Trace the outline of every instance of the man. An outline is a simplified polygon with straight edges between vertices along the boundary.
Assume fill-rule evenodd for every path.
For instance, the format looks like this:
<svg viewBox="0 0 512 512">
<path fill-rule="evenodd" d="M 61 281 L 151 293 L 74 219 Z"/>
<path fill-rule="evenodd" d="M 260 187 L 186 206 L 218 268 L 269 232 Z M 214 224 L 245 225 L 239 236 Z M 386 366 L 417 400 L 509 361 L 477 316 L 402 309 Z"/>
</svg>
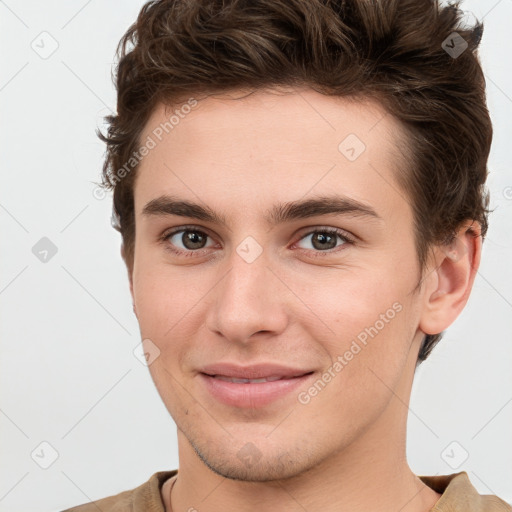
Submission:
<svg viewBox="0 0 512 512">
<path fill-rule="evenodd" d="M 464 471 L 448 475 L 416 476 L 406 461 L 406 424 L 414 371 L 462 311 L 472 289 L 487 228 L 486 165 L 492 137 L 482 71 L 476 54 L 483 27 L 460 28 L 461 11 L 426 0 L 352 1 L 289 0 L 205 2 L 160 0 L 146 4 L 119 44 L 120 58 L 117 76 L 118 114 L 110 117 L 108 135 L 98 134 L 107 144 L 103 185 L 114 189 L 114 218 L 123 238 L 122 250 L 149 370 L 162 399 L 178 428 L 179 470 L 157 472 L 140 487 L 68 510 L 197 511 L 271 510 L 290 511 L 512 511 L 498 496 L 480 496 Z"/>
</svg>

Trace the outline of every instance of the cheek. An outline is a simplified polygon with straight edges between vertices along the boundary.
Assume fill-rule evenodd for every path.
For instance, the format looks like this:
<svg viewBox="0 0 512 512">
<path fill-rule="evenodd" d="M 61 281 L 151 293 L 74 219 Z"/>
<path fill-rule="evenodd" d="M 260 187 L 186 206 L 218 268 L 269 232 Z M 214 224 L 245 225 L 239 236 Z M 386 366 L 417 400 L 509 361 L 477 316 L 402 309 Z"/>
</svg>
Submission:
<svg viewBox="0 0 512 512">
<path fill-rule="evenodd" d="M 309 337 L 320 343 L 329 355 L 331 365 L 341 358 L 343 376 L 338 382 L 345 381 L 341 386 L 353 388 L 364 388 L 373 383 L 377 384 L 371 369 L 386 382 L 393 381 L 399 375 L 407 356 L 409 350 L 413 309 L 408 293 L 411 282 L 406 272 L 398 275 L 397 270 L 381 267 L 372 271 L 361 269 L 357 271 L 338 272 L 338 276 L 334 275 L 329 279 L 316 279 L 314 287 L 307 288 L 305 284 L 299 291 L 309 308 L 306 315 L 299 316 L 296 310 L 295 317 L 300 323 L 301 327 L 309 332 Z"/>
<path fill-rule="evenodd" d="M 215 283 L 207 284 L 206 275 L 199 277 L 197 272 L 191 270 L 171 268 L 170 266 L 156 263 L 151 264 L 147 263 L 143 268 L 142 264 L 134 274 L 134 294 L 137 311 L 137 316 L 142 339 L 150 339 L 159 349 L 159 358 L 150 368 L 152 373 L 162 366 L 173 372 L 186 363 L 189 352 L 193 351 L 204 328 L 204 321 L 209 298 L 204 295 Z M 168 379 L 164 372 L 160 377 Z"/>
<path fill-rule="evenodd" d="M 302 301 L 295 300 L 297 307 L 303 309 L 302 313 L 307 313 L 307 318 L 311 318 L 311 326 L 323 326 L 332 338 L 351 336 L 355 335 L 379 321 L 378 325 L 382 331 L 381 314 L 385 320 L 392 322 L 397 315 L 397 311 L 403 304 L 407 286 L 403 277 L 391 273 L 388 269 L 381 267 L 379 269 L 355 268 L 348 270 L 335 269 L 329 274 L 325 272 L 303 277 L 295 282 L 293 288 L 294 292 Z"/>
<path fill-rule="evenodd" d="M 322 343 L 330 357 L 320 378 L 313 384 L 313 388 L 303 390 L 302 403 L 311 403 L 311 407 L 304 410 L 313 415 L 317 410 L 331 410 L 332 420 L 340 429 L 357 430 L 361 425 L 372 421 L 382 412 L 392 397 L 392 390 L 397 390 L 407 358 L 409 347 L 407 314 L 406 306 L 399 301 L 389 303 L 388 298 L 376 307 L 358 296 L 357 301 L 353 301 L 353 307 L 338 313 L 339 321 L 335 322 L 335 334 Z M 383 316 L 375 315 L 376 311 L 382 311 Z"/>
<path fill-rule="evenodd" d="M 139 260 L 139 265 L 135 267 L 133 282 L 134 300 L 137 310 L 137 316 L 142 335 L 149 338 L 162 339 L 166 332 L 183 317 L 190 308 L 191 292 L 183 293 L 183 286 L 182 279 L 173 278 L 169 270 L 161 265 L 145 263 Z"/>
</svg>

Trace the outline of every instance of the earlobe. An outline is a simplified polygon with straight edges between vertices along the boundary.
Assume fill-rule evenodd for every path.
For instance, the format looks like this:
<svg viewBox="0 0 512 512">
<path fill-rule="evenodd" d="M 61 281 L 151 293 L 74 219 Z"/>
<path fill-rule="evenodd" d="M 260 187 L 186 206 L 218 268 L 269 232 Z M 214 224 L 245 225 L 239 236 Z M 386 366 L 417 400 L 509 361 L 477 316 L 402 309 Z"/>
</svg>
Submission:
<svg viewBox="0 0 512 512">
<path fill-rule="evenodd" d="M 432 286 L 426 287 L 423 299 L 423 308 L 419 328 L 426 334 L 439 334 L 450 326 L 459 315 L 467 303 L 480 262 L 482 240 L 480 234 L 480 226 L 475 222 L 470 224 L 466 223 L 459 230 L 456 237 L 449 246 L 439 246 L 435 248 L 435 264 L 430 271 Z"/>
</svg>

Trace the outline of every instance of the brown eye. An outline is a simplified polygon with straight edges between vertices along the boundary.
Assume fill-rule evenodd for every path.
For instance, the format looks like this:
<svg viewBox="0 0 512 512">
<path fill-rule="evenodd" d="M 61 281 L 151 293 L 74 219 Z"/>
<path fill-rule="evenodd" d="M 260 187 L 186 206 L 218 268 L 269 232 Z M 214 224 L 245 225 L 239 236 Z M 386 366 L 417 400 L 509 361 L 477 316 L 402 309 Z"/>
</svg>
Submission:
<svg viewBox="0 0 512 512">
<path fill-rule="evenodd" d="M 312 245 L 317 249 L 321 250 L 328 249 L 332 249 L 336 247 L 337 241 L 337 236 L 339 235 L 321 232 L 315 232 L 312 237 Z"/>
<path fill-rule="evenodd" d="M 176 229 L 161 236 L 160 240 L 164 245 L 167 250 L 179 256 L 190 257 L 201 255 L 204 249 L 212 246 L 207 246 L 208 240 L 212 238 L 203 231 L 192 226 L 181 226 L 181 229 Z M 310 247 L 302 247 L 301 249 L 305 251 L 313 257 L 328 256 L 345 249 L 347 245 L 355 245 L 355 240 L 344 231 L 336 228 L 317 228 L 302 236 L 297 245 L 309 237 L 310 239 Z M 338 244 L 341 239 L 342 244 Z"/>
<path fill-rule="evenodd" d="M 191 250 L 203 248 L 206 242 L 207 235 L 204 234 L 197 231 L 187 231 L 189 230 L 183 232 L 183 234 L 181 237 L 181 241 L 186 248 Z"/>
<path fill-rule="evenodd" d="M 172 232 L 162 236 L 162 242 L 168 244 L 168 248 L 173 252 L 186 255 L 191 254 L 205 248 L 209 237 L 207 234 L 194 228 L 181 228 L 181 229 L 172 231 Z"/>
<path fill-rule="evenodd" d="M 310 238 L 313 252 L 325 252 L 328 254 L 338 251 L 334 250 L 338 247 L 338 240 L 342 240 L 341 247 L 353 243 L 352 239 L 348 237 L 345 233 L 337 229 L 317 229 L 310 232 L 301 238 L 301 241 Z M 309 250 L 311 248 L 305 248 Z"/>
<path fill-rule="evenodd" d="M 340 238 L 343 242 L 347 242 L 351 241 L 337 230 L 319 230 L 312 231 L 300 239 L 304 241 L 307 237 L 311 237 L 311 243 L 314 249 L 321 251 L 323 251 L 336 248 L 337 243 Z"/>
</svg>

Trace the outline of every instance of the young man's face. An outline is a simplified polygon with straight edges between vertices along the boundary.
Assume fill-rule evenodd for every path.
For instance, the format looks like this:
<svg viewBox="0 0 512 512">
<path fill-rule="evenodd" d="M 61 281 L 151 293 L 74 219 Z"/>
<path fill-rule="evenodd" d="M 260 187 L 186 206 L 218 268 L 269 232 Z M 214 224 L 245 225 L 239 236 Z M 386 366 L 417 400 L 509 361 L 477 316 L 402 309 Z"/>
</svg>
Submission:
<svg viewBox="0 0 512 512">
<path fill-rule="evenodd" d="M 287 94 L 259 92 L 242 99 L 206 98 L 191 109 L 182 109 L 178 124 L 167 134 L 157 127 L 173 114 L 160 107 L 153 113 L 140 140 L 145 143 L 149 134 L 156 144 L 140 164 L 135 189 L 136 237 L 132 292 L 142 336 L 149 358 L 151 375 L 163 400 L 179 429 L 180 455 L 194 458 L 192 447 L 206 465 L 223 476 L 245 480 L 267 480 L 290 477 L 333 459 L 340 451 L 364 448 L 378 460 L 379 450 L 398 447 L 404 431 L 410 387 L 421 339 L 422 303 L 426 292 L 412 293 L 420 277 L 414 242 L 412 209 L 404 192 L 398 188 L 394 175 L 403 157 L 392 144 L 402 134 L 399 124 L 376 103 L 359 104 L 304 90 Z M 204 375 L 207 366 L 228 362 L 241 367 L 274 363 L 310 376 L 278 383 L 229 383 Z M 287 216 L 286 204 L 336 197 L 364 205 L 371 213 L 348 209 L 343 213 L 317 213 L 312 216 Z M 142 213 L 148 203 L 164 196 L 197 204 L 224 219 L 226 223 L 173 214 Z M 350 241 L 324 231 L 337 230 Z"/>
</svg>

